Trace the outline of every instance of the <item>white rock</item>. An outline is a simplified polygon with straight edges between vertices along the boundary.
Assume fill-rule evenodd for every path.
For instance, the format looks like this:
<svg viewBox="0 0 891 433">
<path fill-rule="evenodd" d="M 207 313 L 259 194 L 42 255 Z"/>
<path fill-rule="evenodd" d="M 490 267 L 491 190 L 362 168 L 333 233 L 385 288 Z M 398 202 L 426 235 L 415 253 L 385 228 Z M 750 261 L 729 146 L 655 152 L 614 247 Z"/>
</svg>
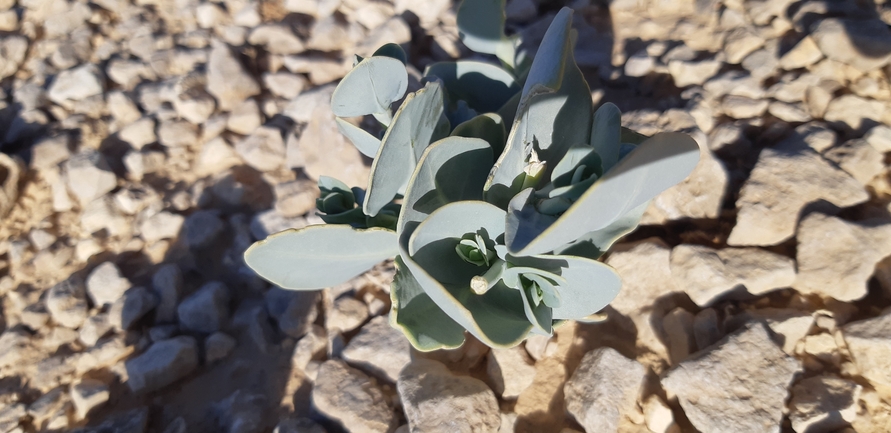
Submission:
<svg viewBox="0 0 891 433">
<path fill-rule="evenodd" d="M 724 51 L 727 57 L 727 62 L 731 64 L 738 64 L 747 56 L 762 46 L 763 46 L 765 41 L 752 29 L 740 27 L 729 32 L 725 38 L 724 45 Z"/>
<path fill-rule="evenodd" d="M 641 50 L 629 57 L 625 62 L 624 71 L 626 76 L 635 77 L 641 77 L 645 76 L 654 70 L 655 65 L 655 61 L 645 50 Z"/>
<path fill-rule="evenodd" d="M 722 111 L 729 116 L 738 119 L 745 119 L 757 117 L 763 115 L 769 106 L 769 101 L 752 99 L 744 96 L 729 95 L 722 99 L 721 106 Z"/>
<path fill-rule="evenodd" d="M 148 289 L 141 286 L 137 286 L 128 290 L 117 300 L 113 304 L 109 310 L 108 315 L 109 323 L 118 330 L 127 330 L 131 328 L 143 317 L 157 305 L 157 297 Z"/>
<path fill-rule="evenodd" d="M 880 122 L 885 111 L 885 104 L 881 101 L 863 98 L 855 95 L 844 95 L 832 100 L 829 104 L 823 119 L 832 122 L 842 122 L 854 130 L 858 130 L 862 128 L 865 120 L 871 120 L 876 122 Z"/>
<path fill-rule="evenodd" d="M 516 399 L 520 393 L 531 385 L 536 373 L 534 363 L 522 347 L 517 346 L 509 349 L 502 349 L 494 348 L 487 353 L 487 375 L 495 393 L 505 399 Z"/>
<path fill-rule="evenodd" d="M 328 346 L 327 332 L 324 328 L 318 325 L 311 325 L 310 329 L 297 343 L 292 354 L 291 361 L 291 365 L 296 368 L 306 371 L 307 367 L 312 361 L 323 357 L 326 353 Z M 364 331 L 352 339 L 350 345 L 360 337 L 362 338 L 355 343 L 354 349 L 350 349 L 350 355 L 346 355 L 346 350 L 342 353 L 344 360 L 368 371 L 371 363 L 365 363 L 365 359 L 361 354 L 365 351 L 360 350 L 368 335 L 363 336 Z M 398 359 L 392 362 L 388 357 L 389 363 L 383 366 L 399 365 L 401 361 Z M 377 347 L 383 351 L 389 349 L 384 347 Z M 372 366 L 371 373 L 376 373 Z M 398 369 L 396 373 L 398 376 Z"/>
<path fill-rule="evenodd" d="M 227 129 L 233 132 L 243 135 L 248 135 L 261 125 L 262 121 L 259 107 L 255 99 L 247 99 L 235 106 L 230 113 L 227 120 Z"/>
<path fill-rule="evenodd" d="M 793 287 L 802 294 L 815 294 L 847 302 L 862 298 L 868 293 L 867 283 L 874 271 L 877 263 L 891 254 L 891 224 L 884 220 L 871 220 L 855 223 L 818 213 L 812 213 L 803 218 L 798 228 L 797 241 L 798 277 Z"/>
<path fill-rule="evenodd" d="M 806 204 L 822 199 L 840 207 L 847 207 L 866 201 L 869 197 L 861 185 L 846 173 L 836 168 L 810 149 L 773 149 L 769 148 L 762 151 L 749 178 L 743 186 L 736 204 L 739 211 L 736 224 L 729 237 L 727 243 L 734 246 L 749 245 L 775 245 L 793 236 L 800 211 Z"/>
<path fill-rule="evenodd" d="M 795 129 L 789 140 L 803 140 L 809 147 L 818 152 L 822 152 L 836 145 L 837 141 L 837 136 L 835 132 L 823 123 L 812 122 L 807 124 L 801 125 Z"/>
<path fill-rule="evenodd" d="M 285 57 L 284 62 L 286 68 L 293 73 L 303 73 L 308 74 L 309 82 L 315 85 L 321 85 L 326 84 L 344 77 L 351 68 L 351 64 L 342 60 L 333 59 L 319 55 L 307 55 L 290 56 Z"/>
<path fill-rule="evenodd" d="M 723 336 L 718 320 L 717 311 L 712 308 L 706 308 L 697 313 L 694 317 L 693 322 L 693 333 L 696 346 L 700 350 L 704 349 L 720 340 Z"/>
<path fill-rule="evenodd" d="M 23 327 L 19 326 L 5 330 L 0 336 L 0 367 L 7 367 L 15 365 L 23 359 L 33 349 L 31 339 L 31 334 Z"/>
<path fill-rule="evenodd" d="M 755 323 L 731 335 L 709 351 L 682 363 L 668 373 L 662 381 L 663 386 L 669 394 L 677 397 L 689 420 L 696 429 L 704 433 L 732 433 L 779 432 L 789 386 L 800 367 L 799 362 L 779 349 L 771 339 L 763 325 Z"/>
<path fill-rule="evenodd" d="M 66 184 L 69 190 L 78 200 L 82 206 L 113 190 L 117 185 L 117 179 L 100 152 L 88 149 L 75 154 L 63 164 L 65 174 Z"/>
<path fill-rule="evenodd" d="M 497 431 L 502 423 L 497 400 L 493 392 L 480 380 L 467 376 L 456 375 L 449 371 L 444 364 L 431 360 L 419 358 L 414 360 L 403 369 L 399 376 L 397 387 L 404 411 L 411 431 L 439 431 L 446 426 L 451 431 Z"/>
<path fill-rule="evenodd" d="M 364 302 L 349 296 L 344 296 L 335 300 L 331 309 L 326 313 L 327 319 L 325 323 L 326 327 L 329 331 L 348 332 L 355 329 L 367 319 L 369 314 L 367 306 Z"/>
<path fill-rule="evenodd" d="M 180 336 L 154 343 L 146 352 L 134 358 L 127 360 L 125 364 L 128 375 L 127 384 L 132 392 L 139 394 L 145 393 L 160 389 L 175 382 L 195 370 L 198 365 L 198 351 L 197 344 L 194 338 L 186 336 Z"/>
<path fill-rule="evenodd" d="M 92 347 L 103 337 L 112 330 L 112 327 L 108 320 L 107 313 L 99 313 L 88 318 L 80 328 L 79 338 L 82 343 L 88 347 Z"/>
<path fill-rule="evenodd" d="M 677 87 L 685 87 L 691 85 L 701 85 L 719 71 L 722 65 L 721 61 L 713 59 L 697 61 L 672 60 L 668 64 L 668 69 Z"/>
<path fill-rule="evenodd" d="M 110 394 L 108 386 L 103 382 L 93 379 L 86 378 L 71 386 L 71 399 L 74 405 L 77 419 L 85 419 L 92 410 L 104 404 L 109 400 Z"/>
<path fill-rule="evenodd" d="M 839 166 L 862 184 L 867 185 L 877 176 L 885 170 L 884 155 L 878 151 L 865 140 L 861 139 L 854 140 L 850 140 L 825 152 L 824 156 L 831 161 L 835 162 Z"/>
<path fill-rule="evenodd" d="M 790 70 L 808 67 L 823 58 L 823 54 L 814 39 L 809 36 L 805 36 L 802 40 L 797 43 L 793 48 L 784 54 L 780 59 L 780 66 L 786 70 Z"/>
<path fill-rule="evenodd" d="M 205 361 L 208 364 L 224 359 L 235 349 L 237 342 L 233 337 L 221 332 L 215 332 L 207 337 L 204 341 Z"/>
<path fill-rule="evenodd" d="M 698 141 L 701 150 L 699 162 L 690 175 L 681 182 L 665 190 L 654 198 L 648 208 L 643 219 L 648 223 L 654 223 L 661 224 L 667 221 L 687 219 L 714 219 L 719 216 L 729 179 L 729 175 L 723 164 L 703 143 L 707 141 L 703 138 Z"/>
<path fill-rule="evenodd" d="M 191 147 L 198 143 L 198 130 L 196 126 L 186 121 L 172 120 L 167 120 L 161 122 L 157 129 L 158 141 L 163 145 L 169 148 Z"/>
<path fill-rule="evenodd" d="M 679 433 L 680 429 L 674 421 L 674 416 L 672 410 L 656 395 L 651 395 L 643 404 L 643 409 L 647 428 L 654 433 Z"/>
<path fill-rule="evenodd" d="M 792 423 L 793 430 L 800 433 L 822 431 L 820 432 L 836 431 L 849 425 L 857 415 L 858 402 L 862 387 L 854 382 L 830 375 L 805 378 L 792 387 L 792 397 L 789 404 L 791 411 L 789 417 Z"/>
<path fill-rule="evenodd" d="M 79 328 L 87 318 L 88 312 L 88 306 L 86 300 L 86 295 L 83 281 L 76 277 L 71 277 L 53 286 L 48 290 L 45 301 L 47 310 L 55 322 L 63 326 L 74 329 Z"/>
<path fill-rule="evenodd" d="M 131 287 L 131 283 L 121 275 L 120 271 L 116 265 L 112 262 L 104 262 L 91 271 L 86 281 L 86 289 L 94 305 L 101 306 L 114 303 L 119 298 Z"/>
<path fill-rule="evenodd" d="M 588 432 L 617 432 L 622 418 L 639 411 L 637 403 L 646 374 L 646 369 L 635 360 L 627 359 L 613 348 L 599 348 L 585 354 L 580 363 L 578 368 L 564 386 L 566 409 Z"/>
<path fill-rule="evenodd" d="M 768 112 L 779 119 L 788 122 L 806 122 L 811 120 L 811 117 L 805 108 L 803 104 L 797 104 L 775 101 L 768 106 Z"/>
<path fill-rule="evenodd" d="M 253 45 L 260 45 L 264 47 L 266 51 L 272 54 L 284 55 L 295 54 L 304 51 L 304 44 L 291 30 L 287 25 L 266 24 L 254 28 L 251 32 L 248 38 L 248 42 Z"/>
<path fill-rule="evenodd" d="M 90 202 L 85 205 L 82 212 L 80 221 L 82 229 L 87 233 L 92 234 L 104 230 L 111 236 L 123 236 L 129 233 L 132 229 L 130 224 L 127 218 L 119 212 L 114 200 L 111 196 L 105 195 Z"/>
<path fill-rule="evenodd" d="M 229 317 L 229 302 L 231 296 L 227 287 L 221 282 L 213 281 L 203 285 L 194 293 L 182 300 L 177 309 L 177 314 L 180 326 L 187 330 L 204 333 L 212 333 L 220 330 L 227 324 Z"/>
<path fill-rule="evenodd" d="M 299 75 L 282 71 L 274 73 L 263 73 L 263 84 L 275 95 L 288 99 L 292 99 L 299 95 L 307 85 L 306 79 Z"/>
<path fill-rule="evenodd" d="M 886 311 L 878 317 L 852 322 L 842 327 L 842 334 L 855 364 L 860 374 L 872 384 L 886 387 L 891 385 L 891 333 L 891 311 Z"/>
<path fill-rule="evenodd" d="M 320 194 L 318 188 L 313 182 L 300 180 L 285 182 L 274 185 L 274 192 L 276 197 L 275 208 L 278 213 L 287 218 L 296 217 L 304 215 L 316 208 L 316 200 Z"/>
<path fill-rule="evenodd" d="M 314 382 L 312 393 L 312 404 L 322 414 L 355 432 L 379 432 L 390 431 L 395 428 L 396 420 L 381 389 L 367 376 L 358 370 L 348 367 L 343 361 L 335 360 L 328 360 L 319 367 L 318 374 Z"/>
<path fill-rule="evenodd" d="M 60 134 L 55 136 L 42 139 L 31 148 L 31 157 L 30 166 L 40 171 L 56 167 L 71 156 L 70 148 L 71 136 L 67 134 Z"/>
<path fill-rule="evenodd" d="M 411 350 L 410 345 L 403 334 L 389 325 L 388 316 L 377 316 L 367 323 L 356 336 L 352 338 L 342 353 L 343 359 L 353 365 L 379 377 L 385 378 L 396 384 L 400 370 L 411 361 Z"/>
<path fill-rule="evenodd" d="M 28 49 L 28 39 L 22 36 L 16 35 L 3 37 L 0 41 L 0 79 L 9 77 L 15 74 L 19 69 L 25 59 Z"/>
<path fill-rule="evenodd" d="M 759 80 L 746 73 L 741 71 L 732 70 L 711 78 L 702 87 L 712 96 L 717 98 L 727 95 L 733 95 L 745 97 L 753 99 L 763 99 L 766 93 Z"/>
<path fill-rule="evenodd" d="M 810 331 L 814 323 L 814 319 L 813 315 L 805 311 L 790 309 L 765 308 L 752 311 L 744 315 L 740 319 L 744 321 L 749 319 L 762 320 L 768 325 L 772 332 L 782 337 L 783 342 L 782 347 L 783 351 L 790 355 L 794 355 L 798 343 L 803 340 Z"/>
<path fill-rule="evenodd" d="M 103 85 L 104 79 L 100 70 L 94 64 L 86 64 L 76 68 L 64 71 L 58 74 L 48 89 L 47 96 L 49 99 L 57 104 L 62 105 L 74 101 L 80 101 L 92 96 L 103 94 L 104 89 Z"/>
<path fill-rule="evenodd" d="M 724 295 L 732 294 L 741 284 L 752 295 L 760 295 L 775 290 L 791 286 L 795 281 L 795 263 L 792 259 L 767 251 L 755 248 L 726 248 L 718 250 L 704 246 L 692 245 L 679 245 L 672 250 L 670 263 L 672 275 L 695 303 L 700 306 L 707 306 Z"/>
<path fill-rule="evenodd" d="M 220 173 L 243 162 L 230 144 L 223 137 L 216 137 L 206 143 L 204 143 L 196 162 L 196 169 L 199 175 L 205 176 Z"/>
<path fill-rule="evenodd" d="M 143 221 L 139 226 L 140 234 L 146 242 L 151 243 L 164 239 L 176 239 L 185 221 L 185 217 L 165 211 L 157 213 Z"/>
<path fill-rule="evenodd" d="M 669 358 L 673 366 L 684 360 L 692 353 L 696 350 L 695 339 L 693 331 L 693 324 L 694 318 L 693 314 L 680 307 L 671 310 L 663 319 L 662 324 L 666 334 L 669 352 Z"/>
<path fill-rule="evenodd" d="M 877 125 L 868 131 L 863 138 L 878 151 L 884 153 L 891 151 L 891 127 L 883 125 Z"/>
<path fill-rule="evenodd" d="M 129 144 L 135 149 L 140 149 L 147 145 L 156 141 L 157 137 L 155 133 L 155 121 L 150 117 L 144 117 L 128 125 L 118 132 L 118 137 Z"/>
<path fill-rule="evenodd" d="M 207 82 L 207 91 L 217 99 L 220 110 L 229 111 L 244 100 L 260 93 L 261 89 L 255 78 L 251 75 L 234 55 L 228 45 L 217 40 L 213 40 L 208 63 Z"/>
<path fill-rule="evenodd" d="M 265 172 L 277 170 L 282 167 L 285 162 L 286 148 L 281 129 L 271 126 L 262 126 L 253 131 L 249 136 L 239 141 L 235 145 L 235 150 L 247 164 L 256 169 Z"/>
<path fill-rule="evenodd" d="M 868 72 L 879 68 L 891 62 L 891 32 L 885 23 L 877 19 L 858 20 L 854 19 L 826 18 L 811 26 L 811 35 L 819 47 L 828 58 L 850 65 L 863 72 Z"/>
</svg>

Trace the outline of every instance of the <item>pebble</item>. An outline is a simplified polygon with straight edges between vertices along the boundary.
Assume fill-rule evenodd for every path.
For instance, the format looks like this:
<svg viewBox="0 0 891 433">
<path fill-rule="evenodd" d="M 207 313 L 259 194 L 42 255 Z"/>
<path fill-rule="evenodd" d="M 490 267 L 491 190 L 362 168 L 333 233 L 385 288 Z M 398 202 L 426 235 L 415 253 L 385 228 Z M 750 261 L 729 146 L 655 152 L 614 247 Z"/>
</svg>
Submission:
<svg viewBox="0 0 891 433">
<path fill-rule="evenodd" d="M 112 326 L 109 322 L 107 313 L 98 313 L 88 318 L 81 327 L 79 331 L 79 338 L 82 343 L 88 347 L 92 347 L 103 337 L 112 330 Z"/>
<path fill-rule="evenodd" d="M 643 218 L 642 224 L 663 224 L 667 222 L 688 219 L 716 219 L 720 213 L 729 179 L 729 175 L 723 163 L 705 146 L 701 146 L 700 161 L 687 178 L 681 182 L 665 190 L 653 199 Z M 700 142 L 707 142 L 704 136 Z"/>
<path fill-rule="evenodd" d="M 186 219 L 181 215 L 165 211 L 161 211 L 145 219 L 139 226 L 139 233 L 144 240 L 149 243 L 153 243 L 163 239 L 176 239 L 180 233 Z"/>
<path fill-rule="evenodd" d="M 716 432 L 729 433 L 779 432 L 789 388 L 794 376 L 801 370 L 799 362 L 786 354 L 774 343 L 763 325 L 754 323 L 731 335 L 709 351 L 682 363 L 670 371 L 662 380 L 662 385 L 671 395 L 675 395 L 693 427 L 704 433 Z"/>
<path fill-rule="evenodd" d="M 221 234 L 225 228 L 225 224 L 219 217 L 215 211 L 205 210 L 199 210 L 186 217 L 183 227 L 183 233 L 186 243 L 191 249 L 198 250 L 202 250 L 214 245 L 215 242 L 219 240 Z"/>
<path fill-rule="evenodd" d="M 168 263 L 159 267 L 152 276 L 152 288 L 158 299 L 158 305 L 156 306 L 155 319 L 156 323 L 166 323 L 173 322 L 176 318 L 176 311 L 180 296 L 183 290 L 183 279 L 181 270 L 176 264 Z"/>
<path fill-rule="evenodd" d="M 103 262 L 91 271 L 86 280 L 86 289 L 88 294 L 94 305 L 101 306 L 114 303 L 131 287 L 131 282 L 122 276 L 120 271 L 116 265 L 112 262 Z"/>
<path fill-rule="evenodd" d="M 498 403 L 494 393 L 485 383 L 472 377 L 453 374 L 444 364 L 432 360 L 416 358 L 402 370 L 397 383 L 397 387 L 410 431 L 436 431 L 444 428 L 450 431 L 497 431 L 501 423 Z"/>
<path fill-rule="evenodd" d="M 680 87 L 684 87 L 692 85 L 701 85 L 719 71 L 722 65 L 721 61 L 714 59 L 706 59 L 708 60 L 696 61 L 673 60 L 668 63 L 668 69 L 670 74 L 674 80 L 676 86 Z"/>
<path fill-rule="evenodd" d="M 791 49 L 781 56 L 779 62 L 780 66 L 786 70 L 790 70 L 809 67 L 823 58 L 823 54 L 813 37 L 805 36 Z"/>
<path fill-rule="evenodd" d="M 792 397 L 789 404 L 791 409 L 790 418 L 793 430 L 797 432 L 835 431 L 846 428 L 857 416 L 859 396 L 863 387 L 854 382 L 831 375 L 825 375 L 804 379 L 796 383 L 791 389 Z"/>
<path fill-rule="evenodd" d="M 855 130 L 859 130 L 873 122 L 880 122 L 885 111 L 885 104 L 881 101 L 861 97 L 854 95 L 844 95 L 834 99 L 829 103 L 823 116 L 826 121 L 839 123 L 848 128 Z"/>
<path fill-rule="evenodd" d="M 390 431 L 396 427 L 395 415 L 388 404 L 387 399 L 380 388 L 365 374 L 348 366 L 342 361 L 332 359 L 321 364 L 312 391 L 312 404 L 320 413 L 357 433 Z"/>
<path fill-rule="evenodd" d="M 129 330 L 141 319 L 157 305 L 157 298 L 153 292 L 145 287 L 141 286 L 137 286 L 127 290 L 123 295 L 114 302 L 108 312 L 108 321 L 110 325 L 119 330 Z"/>
<path fill-rule="evenodd" d="M 358 327 L 367 320 L 369 314 L 367 306 L 364 302 L 349 296 L 344 296 L 335 300 L 331 309 L 326 312 L 327 319 L 326 322 L 326 327 L 329 331 L 348 332 Z"/>
<path fill-rule="evenodd" d="M 103 156 L 99 152 L 87 149 L 76 154 L 63 163 L 66 183 L 69 191 L 77 198 L 81 205 L 85 205 L 111 191 L 117 186 L 117 179 Z"/>
<path fill-rule="evenodd" d="M 106 403 L 110 397 L 109 389 L 107 385 L 100 381 L 92 379 L 84 379 L 71 386 L 71 400 L 74 405 L 77 419 L 85 419 L 91 411 Z"/>
<path fill-rule="evenodd" d="M 884 155 L 878 151 L 865 140 L 861 139 L 855 139 L 846 142 L 830 149 L 824 154 L 827 159 L 834 162 L 841 168 L 848 173 L 862 184 L 866 185 L 870 184 L 873 179 L 885 170 Z"/>
<path fill-rule="evenodd" d="M 122 140 L 126 142 L 132 147 L 137 150 L 157 141 L 157 136 L 155 132 L 155 122 L 153 118 L 149 117 L 142 117 L 142 118 L 122 128 L 118 133 L 118 137 Z"/>
<path fill-rule="evenodd" d="M 198 290 L 181 301 L 177 308 L 177 315 L 181 327 L 187 330 L 203 333 L 212 333 L 223 329 L 229 321 L 229 304 L 231 297 L 229 289 L 222 282 L 212 281 L 201 286 Z"/>
<path fill-rule="evenodd" d="M 374 318 L 362 327 L 360 332 L 350 340 L 342 353 L 343 359 L 352 365 L 378 377 L 386 379 L 392 383 L 396 383 L 400 372 L 411 360 L 411 347 L 402 332 L 390 326 L 388 316 L 379 316 Z M 304 339 L 311 338 L 312 332 L 298 342 L 298 347 L 303 343 Z"/>
<path fill-rule="evenodd" d="M 198 367 L 198 351 L 197 344 L 194 338 L 185 335 L 153 343 L 146 352 L 136 357 L 126 361 L 126 369 L 129 377 L 127 383 L 131 391 L 138 394 L 157 390 L 173 383 L 186 376 Z"/>
<path fill-rule="evenodd" d="M 305 47 L 303 42 L 293 33 L 287 25 L 266 24 L 255 27 L 251 32 L 248 38 L 248 42 L 253 45 L 259 45 L 264 47 L 266 51 L 273 54 L 284 55 L 296 54 L 304 51 Z"/>
<path fill-rule="evenodd" d="M 316 209 L 316 200 L 320 194 L 317 186 L 313 182 L 300 180 L 286 182 L 281 183 L 274 185 L 274 193 L 276 198 L 275 205 L 275 210 L 282 216 L 286 218 L 292 218 L 302 216 Z"/>
<path fill-rule="evenodd" d="M 515 399 L 527 388 L 532 384 L 536 373 L 534 362 L 522 347 L 517 346 L 509 349 L 491 349 L 487 355 L 487 375 L 495 393 L 505 399 Z"/>
<path fill-rule="evenodd" d="M 282 71 L 274 73 L 265 73 L 263 76 L 263 84 L 271 92 L 277 96 L 287 99 L 292 99 L 298 96 L 307 86 L 307 80 L 300 75 Z"/>
<path fill-rule="evenodd" d="M 262 433 L 266 426 L 268 399 L 264 395 L 245 391 L 239 389 L 232 393 L 229 397 L 215 405 L 217 410 L 221 431 L 237 433 Z"/>
<path fill-rule="evenodd" d="M 843 326 L 841 331 L 855 365 L 863 377 L 875 386 L 891 387 L 891 345 L 891 312 L 885 311 L 880 316 L 852 322 Z"/>
<path fill-rule="evenodd" d="M 47 310 L 55 323 L 73 329 L 81 328 L 88 315 L 88 306 L 86 298 L 86 293 L 83 281 L 75 276 L 69 278 L 55 285 L 47 291 L 45 302 Z"/>
<path fill-rule="evenodd" d="M 205 362 L 208 364 L 214 363 L 227 358 L 237 345 L 237 341 L 233 337 L 221 332 L 215 332 L 204 339 Z"/>
<path fill-rule="evenodd" d="M 626 358 L 613 348 L 599 348 L 585 354 L 577 369 L 566 383 L 564 390 L 566 401 L 566 410 L 589 432 L 617 432 L 622 418 L 639 411 L 637 403 L 647 370 L 635 360 Z"/>
<path fill-rule="evenodd" d="M 300 338 L 308 332 L 318 316 L 318 309 L 317 304 L 318 292 L 312 291 L 296 291 L 288 290 L 277 287 L 272 287 L 265 293 L 265 300 L 269 315 L 275 319 L 282 332 L 293 338 Z"/>
<path fill-rule="evenodd" d="M 267 172 L 274 171 L 282 167 L 285 161 L 286 147 L 282 132 L 279 128 L 272 126 L 263 126 L 256 129 L 247 137 L 237 142 L 234 147 L 237 154 L 250 166 L 262 172 Z"/>
<path fill-rule="evenodd" d="M 235 106 L 229 114 L 227 121 L 227 129 L 238 134 L 244 135 L 248 135 L 261 125 L 262 119 L 259 107 L 255 99 L 247 99 Z"/>
<path fill-rule="evenodd" d="M 104 77 L 98 67 L 92 64 L 87 64 L 61 72 L 55 78 L 49 88 L 46 96 L 55 103 L 63 106 L 74 101 L 80 101 L 92 96 L 101 95 L 104 89 Z"/>
<path fill-rule="evenodd" d="M 891 127 L 883 125 L 877 125 L 868 131 L 863 138 L 865 140 L 878 151 L 884 153 L 891 151 Z"/>
<path fill-rule="evenodd" d="M 862 72 L 868 72 L 879 68 L 891 62 L 891 32 L 885 23 L 877 19 L 867 19 L 825 18 L 811 26 L 811 36 L 824 54 L 829 58 L 852 66 Z"/>
<path fill-rule="evenodd" d="M 207 91 L 216 98 L 218 106 L 222 111 L 229 111 L 247 98 L 260 94 L 261 89 L 255 78 L 251 75 L 234 55 L 229 46 L 221 41 L 214 39 L 211 43 L 212 48 L 209 57 L 207 68 Z"/>
</svg>

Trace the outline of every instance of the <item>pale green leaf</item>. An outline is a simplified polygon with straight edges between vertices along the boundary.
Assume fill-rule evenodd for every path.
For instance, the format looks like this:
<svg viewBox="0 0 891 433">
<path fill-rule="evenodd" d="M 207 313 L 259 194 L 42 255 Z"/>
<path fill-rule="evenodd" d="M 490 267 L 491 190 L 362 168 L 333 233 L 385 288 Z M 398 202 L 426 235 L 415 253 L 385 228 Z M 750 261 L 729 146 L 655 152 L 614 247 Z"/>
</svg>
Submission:
<svg viewBox="0 0 891 433">
<path fill-rule="evenodd" d="M 504 232 L 505 216 L 504 210 L 483 201 L 476 201 L 466 200 L 446 204 L 432 213 L 418 225 L 408 243 L 408 250 L 412 256 L 419 250 L 432 243 L 449 238 L 459 238 L 468 233 L 475 233 L 481 229 L 486 231 L 490 239 L 495 239 Z"/>
<path fill-rule="evenodd" d="M 344 136 L 348 138 L 361 153 L 371 158 L 375 157 L 380 146 L 381 141 L 364 130 L 336 116 L 335 120 L 339 130 Z"/>
<path fill-rule="evenodd" d="M 480 138 L 488 142 L 493 150 L 493 155 L 499 155 L 503 151 L 506 135 L 505 127 L 500 116 L 495 113 L 484 113 L 460 124 L 451 132 L 451 136 Z M 489 169 L 493 165 L 490 162 Z"/>
<path fill-rule="evenodd" d="M 504 35 L 505 15 L 505 0 L 466 0 L 461 2 L 457 12 L 457 24 L 461 40 L 467 47 L 475 52 L 494 55 L 505 48 L 499 46 L 511 43 Z"/>
<path fill-rule="evenodd" d="M 611 103 L 607 102 L 600 107 L 595 113 L 591 133 L 591 144 L 594 149 L 601 158 L 602 162 L 602 171 L 607 171 L 619 160 L 621 140 L 621 113 L 617 106 Z"/>
<path fill-rule="evenodd" d="M 420 351 L 430 351 L 440 349 L 450 349 L 459 347 L 465 341 L 464 328 L 453 320 L 426 294 L 421 286 L 411 273 L 400 256 L 396 256 L 395 263 L 397 269 L 390 291 L 392 306 L 391 312 L 389 317 L 391 326 L 401 330 L 415 348 Z"/>
<path fill-rule="evenodd" d="M 427 67 L 424 76 L 429 78 L 434 76 L 442 80 L 451 100 L 455 103 L 459 100 L 465 101 L 470 108 L 478 112 L 495 112 L 521 90 L 511 74 L 498 66 L 478 61 L 465 60 L 465 61 L 435 63 Z"/>
<path fill-rule="evenodd" d="M 401 98 L 406 93 L 408 78 L 404 64 L 398 60 L 384 56 L 365 58 L 342 79 L 332 94 L 332 112 L 339 117 L 346 117 L 361 116 L 388 111 L 391 104 Z"/>
</svg>

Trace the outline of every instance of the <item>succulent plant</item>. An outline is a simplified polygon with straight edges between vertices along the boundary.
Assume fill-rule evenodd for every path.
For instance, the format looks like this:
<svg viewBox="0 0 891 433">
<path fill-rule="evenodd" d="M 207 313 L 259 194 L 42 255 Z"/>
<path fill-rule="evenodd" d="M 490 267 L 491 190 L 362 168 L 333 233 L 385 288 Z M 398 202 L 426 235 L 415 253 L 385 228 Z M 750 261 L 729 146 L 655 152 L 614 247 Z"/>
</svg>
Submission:
<svg viewBox="0 0 891 433">
<path fill-rule="evenodd" d="M 263 277 L 284 288 L 299 290 L 319 289 L 343 283 L 388 258 L 394 258 L 397 271 L 391 287 L 392 310 L 389 319 L 420 351 L 461 346 L 467 331 L 491 347 L 512 347 L 531 334 L 550 335 L 556 325 L 567 320 L 582 320 L 603 308 L 618 294 L 622 280 L 612 268 L 597 260 L 617 239 L 635 229 L 650 199 L 685 178 L 699 162 L 699 147 L 688 135 L 666 132 L 647 137 L 621 127 L 620 110 L 609 102 L 594 110 L 590 90 L 573 57 L 572 10 L 565 8 L 555 16 L 533 60 L 521 47 L 520 39 L 504 36 L 504 0 L 463 1 L 458 12 L 459 35 L 470 49 L 497 57 L 499 64 L 476 61 L 443 62 L 431 65 L 424 73 L 424 87 L 405 96 L 408 83 L 404 53 L 395 45 L 384 46 L 369 58 L 360 58 L 332 94 L 332 108 L 341 131 L 362 153 L 375 159 L 365 190 L 323 176 L 319 181 L 318 211 L 326 224 L 281 232 L 253 245 L 245 254 L 246 263 Z M 342 118 L 373 115 L 385 130 L 380 139 Z M 390 106 L 402 100 L 394 114 Z"/>
</svg>

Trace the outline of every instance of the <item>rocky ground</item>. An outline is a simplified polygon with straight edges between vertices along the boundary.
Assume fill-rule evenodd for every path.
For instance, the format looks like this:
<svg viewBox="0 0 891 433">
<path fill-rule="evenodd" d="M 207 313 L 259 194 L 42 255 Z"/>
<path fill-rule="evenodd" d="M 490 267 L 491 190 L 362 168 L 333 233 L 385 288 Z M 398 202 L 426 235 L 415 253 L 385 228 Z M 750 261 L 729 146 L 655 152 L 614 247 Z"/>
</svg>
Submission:
<svg viewBox="0 0 891 433">
<path fill-rule="evenodd" d="M 891 291 L 891 183 L 886 152 L 891 151 L 891 4 L 870 1 L 712 0 L 508 0 L 509 27 L 535 46 L 560 5 L 576 9 L 577 57 L 598 100 L 618 103 L 627 125 L 644 133 L 675 129 L 693 134 L 702 147 L 703 159 L 691 178 L 654 199 L 642 227 L 615 248 L 606 261 L 624 277 L 624 289 L 598 323 L 566 324 L 552 338 L 534 337 L 512 350 L 491 350 L 471 339 L 461 349 L 419 354 L 388 324 L 390 263 L 337 288 L 301 293 L 270 287 L 244 266 L 241 255 L 251 243 L 281 229 L 314 223 L 315 178 L 324 173 L 363 186 L 370 164 L 338 133 L 328 104 L 334 84 L 350 69 L 353 54 L 367 55 L 384 42 L 403 43 L 417 72 L 432 62 L 471 55 L 458 39 L 451 0 L 93 0 L 2 0 L 0 4 L 0 121 L 2 129 L 0 224 L 0 433 L 51 431 L 110 432 L 490 432 L 891 432 Z"/>
</svg>

